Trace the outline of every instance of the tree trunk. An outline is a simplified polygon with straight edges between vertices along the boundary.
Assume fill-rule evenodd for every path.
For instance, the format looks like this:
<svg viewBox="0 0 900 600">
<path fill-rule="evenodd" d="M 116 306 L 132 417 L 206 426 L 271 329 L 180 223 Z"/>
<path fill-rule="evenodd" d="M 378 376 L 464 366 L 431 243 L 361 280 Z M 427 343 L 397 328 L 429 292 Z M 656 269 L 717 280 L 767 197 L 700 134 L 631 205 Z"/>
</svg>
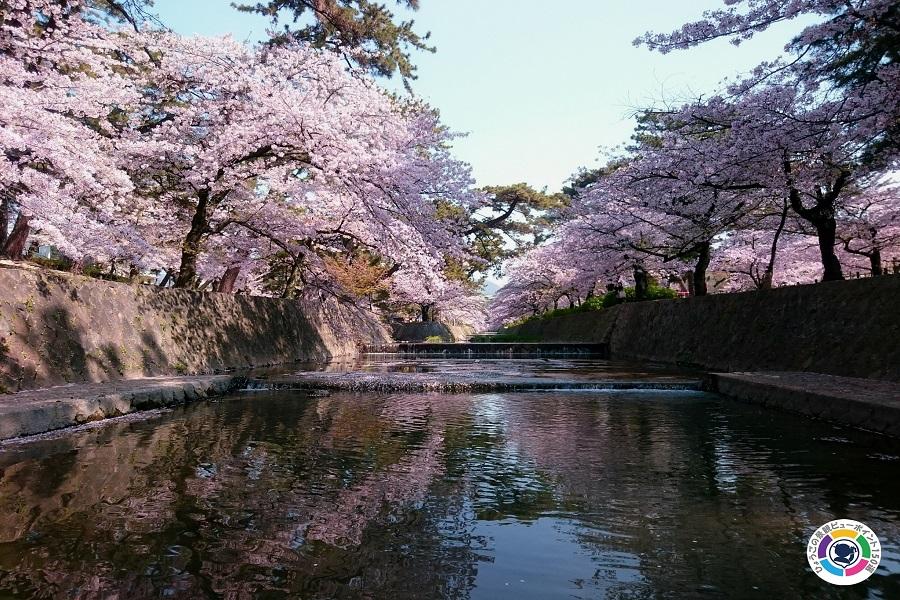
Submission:
<svg viewBox="0 0 900 600">
<path fill-rule="evenodd" d="M 235 284 L 239 275 L 241 270 L 241 266 L 232 266 L 227 269 L 217 284 L 215 291 L 222 293 L 233 293 Z"/>
<path fill-rule="evenodd" d="M 644 300 L 648 296 L 649 282 L 647 272 L 642 265 L 636 264 L 633 267 L 633 275 L 635 283 L 635 300 Z"/>
<path fill-rule="evenodd" d="M 5 241 L 1 254 L 13 260 L 21 260 L 30 231 L 29 222 L 29 217 L 20 212 L 18 216 L 13 229 Z"/>
<path fill-rule="evenodd" d="M 699 253 L 698 258 L 692 276 L 693 296 L 704 296 L 708 294 L 707 283 L 707 270 L 709 266 L 711 257 L 710 248 L 710 242 L 703 242 L 697 246 Z"/>
<path fill-rule="evenodd" d="M 774 278 L 774 270 L 777 256 L 778 244 L 781 236 L 785 227 L 789 207 L 789 203 L 786 199 L 784 202 L 779 224 L 775 232 L 771 246 L 769 260 L 763 276 L 760 281 L 759 288 L 765 290 L 772 289 Z"/>
<path fill-rule="evenodd" d="M 869 256 L 872 277 L 877 277 L 883 275 L 884 271 L 883 272 L 881 253 L 879 248 L 875 248 Z"/>
<path fill-rule="evenodd" d="M 197 260 L 201 251 L 203 237 L 208 228 L 208 210 L 209 194 L 208 190 L 202 190 L 198 195 L 198 203 L 191 223 L 191 227 L 186 235 L 182 245 L 182 252 L 180 265 L 174 285 L 175 288 L 187 288 L 193 285 L 197 277 Z"/>
<path fill-rule="evenodd" d="M 434 318 L 433 304 L 421 304 L 421 318 L 422 322 L 432 322 Z"/>
<path fill-rule="evenodd" d="M 784 161 L 784 171 L 790 185 L 789 192 L 790 205 L 798 215 L 816 227 L 823 268 L 823 281 L 832 281 L 844 279 L 840 263 L 834 251 L 836 239 L 835 202 L 844 187 L 850 180 L 850 171 L 842 171 L 827 191 L 823 191 L 820 187 L 816 193 L 816 205 L 812 208 L 804 208 L 799 191 L 792 184 L 791 165 L 786 154 Z"/>
<path fill-rule="evenodd" d="M 833 217 L 829 218 L 825 217 L 814 223 L 817 231 L 819 248 L 823 266 L 823 281 L 835 281 L 844 279 L 840 262 L 835 252 L 834 248 L 836 240 L 836 223 Z"/>
<path fill-rule="evenodd" d="M 0 248 L 4 247 L 7 238 L 9 223 L 10 203 L 7 197 L 5 195 L 0 202 Z"/>
<path fill-rule="evenodd" d="M 296 285 L 299 270 L 302 264 L 301 258 L 297 257 L 293 261 L 290 271 L 286 279 L 284 288 L 281 297 L 286 299 L 291 297 L 292 294 Z"/>
<path fill-rule="evenodd" d="M 173 271 L 170 269 L 166 269 L 166 273 L 163 278 L 159 283 L 159 287 L 165 288 L 173 278 Z"/>
</svg>

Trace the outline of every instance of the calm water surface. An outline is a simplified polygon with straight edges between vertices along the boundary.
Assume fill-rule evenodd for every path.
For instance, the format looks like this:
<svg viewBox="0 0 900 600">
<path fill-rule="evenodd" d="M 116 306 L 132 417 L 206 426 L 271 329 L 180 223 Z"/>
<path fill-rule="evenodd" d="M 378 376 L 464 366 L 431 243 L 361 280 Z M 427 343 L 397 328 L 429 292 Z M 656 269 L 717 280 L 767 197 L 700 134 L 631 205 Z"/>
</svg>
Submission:
<svg viewBox="0 0 900 600">
<path fill-rule="evenodd" d="M 900 447 L 896 442 L 690 392 L 554 393 L 475 395 L 315 394 L 255 392 L 44 440 L 0 446 L 0 598 L 519 598 L 900 598 Z M 805 559 L 805 540 L 819 525 L 838 516 L 864 521 L 880 535 L 886 555 L 876 575 L 852 589 L 829 586 L 810 572 Z"/>
</svg>

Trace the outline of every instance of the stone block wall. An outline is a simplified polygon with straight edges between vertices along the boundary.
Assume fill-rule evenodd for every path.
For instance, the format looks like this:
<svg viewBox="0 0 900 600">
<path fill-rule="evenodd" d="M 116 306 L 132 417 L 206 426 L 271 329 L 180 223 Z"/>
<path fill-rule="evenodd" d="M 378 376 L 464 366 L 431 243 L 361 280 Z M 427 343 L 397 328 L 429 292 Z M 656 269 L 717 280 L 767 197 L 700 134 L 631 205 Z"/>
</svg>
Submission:
<svg viewBox="0 0 900 600">
<path fill-rule="evenodd" d="M 612 358 L 651 361 L 712 371 L 807 371 L 846 376 L 900 381 L 900 276 L 891 276 L 779 288 L 774 290 L 625 304 L 601 311 L 580 313 L 525 324 L 509 332 L 550 341 L 569 341 L 607 343 Z"/>
<path fill-rule="evenodd" d="M 471 326 L 456 324 L 448 324 L 437 322 L 412 322 L 408 323 L 397 323 L 392 326 L 393 337 L 397 341 L 404 342 L 422 342 L 431 337 L 439 337 L 445 342 L 463 342 L 467 340 L 474 334 L 474 330 Z"/>
<path fill-rule="evenodd" d="M 157 375 L 200 373 L 303 361 L 322 361 L 332 357 L 353 355 L 361 345 L 390 342 L 390 335 L 370 312 L 329 299 L 319 302 L 309 302 L 159 288 L 108 282 L 65 273 L 8 265 L 0 266 L 0 393 L 74 382 L 97 382 Z"/>
</svg>

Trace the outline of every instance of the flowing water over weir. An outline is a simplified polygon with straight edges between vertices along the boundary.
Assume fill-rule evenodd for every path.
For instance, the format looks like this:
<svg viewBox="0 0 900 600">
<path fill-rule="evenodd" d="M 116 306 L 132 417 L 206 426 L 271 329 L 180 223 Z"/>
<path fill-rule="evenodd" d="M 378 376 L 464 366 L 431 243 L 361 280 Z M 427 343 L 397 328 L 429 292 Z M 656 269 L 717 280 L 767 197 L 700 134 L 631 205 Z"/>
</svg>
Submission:
<svg viewBox="0 0 900 600">
<path fill-rule="evenodd" d="M 423 352 L 408 352 L 393 354 L 370 354 L 362 364 L 333 366 L 318 370 L 307 370 L 289 374 L 261 375 L 250 379 L 247 389 L 320 389 L 358 391 L 432 391 L 445 393 L 568 390 L 701 390 L 702 377 L 651 366 L 638 367 L 625 363 L 587 359 L 576 353 L 568 355 L 578 358 L 521 359 L 522 351 L 498 354 L 480 350 L 480 355 L 488 357 L 471 360 L 449 359 L 444 352 L 429 349 Z M 439 344 L 421 344 L 426 347 Z"/>
<path fill-rule="evenodd" d="M 699 377 L 654 366 L 618 363 L 579 355 L 566 357 L 453 359 L 444 354 L 379 354 L 353 364 L 315 365 L 300 373 L 257 372 L 246 390 L 230 397 L 0 446 L 0 598 L 315 598 L 767 598 L 900 598 L 900 442 L 731 401 L 696 390 Z M 818 526 L 840 516 L 862 521 L 878 532 L 885 552 L 880 568 L 869 580 L 850 589 L 828 585 L 809 571 L 805 541 Z"/>
<path fill-rule="evenodd" d="M 492 358 L 542 358 L 555 357 L 608 358 L 608 348 L 605 344 L 583 343 L 497 343 L 493 342 L 471 343 L 423 343 L 401 342 L 395 344 L 365 347 L 364 350 L 367 355 L 384 354 L 430 358 L 476 358 L 481 357 Z"/>
</svg>

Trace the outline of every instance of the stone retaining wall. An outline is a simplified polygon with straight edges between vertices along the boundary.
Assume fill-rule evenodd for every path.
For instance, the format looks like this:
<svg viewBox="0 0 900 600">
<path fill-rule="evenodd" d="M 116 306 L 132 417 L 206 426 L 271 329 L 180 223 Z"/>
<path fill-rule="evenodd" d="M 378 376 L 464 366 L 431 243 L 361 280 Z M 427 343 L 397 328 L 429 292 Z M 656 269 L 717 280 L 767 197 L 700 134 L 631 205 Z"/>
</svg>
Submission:
<svg viewBox="0 0 900 600">
<path fill-rule="evenodd" d="M 446 342 L 462 342 L 468 340 L 474 333 L 474 329 L 468 325 L 450 324 L 435 322 L 411 322 L 409 323 L 397 323 L 392 326 L 393 336 L 396 341 L 409 342 L 423 342 L 431 337 L 439 337 Z"/>
<path fill-rule="evenodd" d="M 318 361 L 355 354 L 361 345 L 386 343 L 391 339 L 385 328 L 369 312 L 328 299 L 318 303 L 203 292 L 196 292 L 108 282 L 64 273 L 7 265 L 0 268 L 0 393 L 74 382 L 99 382 L 159 375 L 206 373 L 224 370 L 302 361 Z"/>
<path fill-rule="evenodd" d="M 712 371 L 807 371 L 846 376 L 900 381 L 900 276 L 881 277 L 780 288 L 771 291 L 713 295 L 707 297 L 632 303 L 597 312 L 578 313 L 526 324 L 508 332 L 551 342 L 582 342 L 607 343 L 612 358 L 646 360 Z"/>
</svg>

